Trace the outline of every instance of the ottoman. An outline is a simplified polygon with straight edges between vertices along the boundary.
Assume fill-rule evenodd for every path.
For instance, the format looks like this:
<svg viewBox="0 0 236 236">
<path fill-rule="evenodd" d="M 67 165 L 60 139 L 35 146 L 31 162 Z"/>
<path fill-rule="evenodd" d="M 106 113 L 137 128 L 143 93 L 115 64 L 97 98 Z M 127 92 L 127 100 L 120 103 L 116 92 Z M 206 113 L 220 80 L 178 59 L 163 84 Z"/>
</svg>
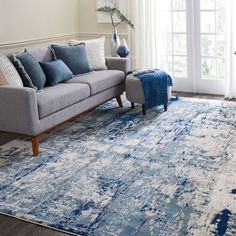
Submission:
<svg viewBox="0 0 236 236">
<path fill-rule="evenodd" d="M 131 102 L 131 106 L 133 110 L 135 103 L 142 104 L 142 107 L 143 115 L 146 115 L 145 99 L 143 90 L 142 85 L 142 83 L 139 78 L 135 77 L 133 74 L 131 74 L 126 77 L 125 85 L 126 87 L 126 94 L 127 100 Z M 168 89 L 168 97 L 170 100 L 171 94 L 171 86 L 169 86 Z M 164 110 L 167 111 L 168 104 L 165 104 L 164 106 Z"/>
</svg>

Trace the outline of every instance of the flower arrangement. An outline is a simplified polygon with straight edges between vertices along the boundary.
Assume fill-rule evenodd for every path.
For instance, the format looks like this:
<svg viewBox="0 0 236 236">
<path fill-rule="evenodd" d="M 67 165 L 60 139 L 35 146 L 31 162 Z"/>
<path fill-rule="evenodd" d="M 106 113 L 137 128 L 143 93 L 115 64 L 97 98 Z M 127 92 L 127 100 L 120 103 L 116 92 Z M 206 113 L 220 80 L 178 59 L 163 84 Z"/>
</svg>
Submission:
<svg viewBox="0 0 236 236">
<path fill-rule="evenodd" d="M 111 19 L 111 24 L 112 22 L 113 27 L 117 27 L 120 23 L 124 23 L 128 25 L 129 26 L 134 29 L 134 24 L 126 17 L 116 8 L 112 8 L 108 6 L 103 6 L 105 7 L 101 7 L 96 10 L 96 11 L 101 13 L 103 14 L 110 15 Z M 119 20 L 116 24 L 114 18 L 116 16 Z"/>
</svg>

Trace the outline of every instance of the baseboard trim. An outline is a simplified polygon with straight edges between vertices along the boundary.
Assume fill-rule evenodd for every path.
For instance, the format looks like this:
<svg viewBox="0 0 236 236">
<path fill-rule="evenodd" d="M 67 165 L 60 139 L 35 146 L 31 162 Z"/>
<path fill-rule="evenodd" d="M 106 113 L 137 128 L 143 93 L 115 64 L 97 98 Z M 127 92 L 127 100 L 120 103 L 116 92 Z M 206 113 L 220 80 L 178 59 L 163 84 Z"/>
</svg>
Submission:
<svg viewBox="0 0 236 236">
<path fill-rule="evenodd" d="M 61 35 L 57 36 L 41 38 L 18 41 L 15 41 L 3 43 L 0 43 L 0 52 L 6 53 L 14 51 L 19 50 L 25 47 L 33 47 L 33 46 L 46 44 L 54 42 L 60 42 L 66 41 L 70 39 L 79 39 L 83 40 L 97 38 L 105 36 L 108 40 L 109 37 L 110 39 L 111 33 L 107 32 L 106 33 L 94 32 L 79 32 L 81 33 L 73 34 Z M 128 33 L 118 33 L 120 38 L 123 38 L 128 39 Z"/>
<path fill-rule="evenodd" d="M 50 37 L 35 39 L 26 40 L 18 41 L 3 43 L 0 44 L 0 50 L 5 50 L 15 48 L 17 48 L 29 46 L 40 44 L 48 43 L 49 42 L 67 40 L 73 38 L 79 38 L 79 34 L 68 34 L 66 35 L 62 35 L 58 36 Z"/>
<path fill-rule="evenodd" d="M 83 39 L 86 38 L 84 39 L 89 38 L 96 38 L 104 36 L 107 38 L 109 38 L 111 35 L 111 33 L 105 32 L 107 33 L 93 32 L 80 32 L 79 34 L 79 38 Z M 129 38 L 128 37 L 128 33 L 120 33 L 118 32 L 119 37 Z"/>
</svg>

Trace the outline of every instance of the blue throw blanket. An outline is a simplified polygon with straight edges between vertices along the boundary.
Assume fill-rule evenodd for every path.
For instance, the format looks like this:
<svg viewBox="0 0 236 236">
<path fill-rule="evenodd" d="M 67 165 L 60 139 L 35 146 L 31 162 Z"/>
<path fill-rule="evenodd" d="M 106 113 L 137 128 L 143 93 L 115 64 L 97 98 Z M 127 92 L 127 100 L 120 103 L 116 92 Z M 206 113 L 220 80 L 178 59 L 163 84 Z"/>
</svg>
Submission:
<svg viewBox="0 0 236 236">
<path fill-rule="evenodd" d="M 166 72 L 156 69 L 157 70 L 138 71 L 140 70 L 132 71 L 128 72 L 128 74 L 132 74 L 137 77 L 139 78 L 142 83 L 143 91 L 144 91 L 145 101 L 146 108 L 150 108 L 155 107 L 160 105 L 164 105 L 168 104 L 168 86 L 173 86 L 172 79 Z"/>
</svg>

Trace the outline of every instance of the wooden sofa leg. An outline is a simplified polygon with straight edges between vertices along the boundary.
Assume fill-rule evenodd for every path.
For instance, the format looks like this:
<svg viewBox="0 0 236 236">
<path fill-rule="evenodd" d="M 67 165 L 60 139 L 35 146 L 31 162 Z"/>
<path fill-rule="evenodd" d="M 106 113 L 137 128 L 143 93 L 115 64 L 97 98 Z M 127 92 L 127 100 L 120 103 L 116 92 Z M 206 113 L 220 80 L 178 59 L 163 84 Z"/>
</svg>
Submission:
<svg viewBox="0 0 236 236">
<path fill-rule="evenodd" d="M 164 111 L 166 112 L 168 109 L 168 105 L 166 105 L 168 104 L 164 105 Z"/>
<path fill-rule="evenodd" d="M 121 96 L 117 96 L 119 97 L 116 97 L 117 102 L 119 105 L 119 107 L 123 107 L 123 105 L 122 101 Z"/>
<path fill-rule="evenodd" d="M 146 108 L 145 104 L 142 104 L 142 110 L 144 117 L 146 114 Z"/>
<path fill-rule="evenodd" d="M 32 144 L 33 156 L 37 157 L 39 153 L 39 136 L 34 136 L 31 138 Z"/>
</svg>

